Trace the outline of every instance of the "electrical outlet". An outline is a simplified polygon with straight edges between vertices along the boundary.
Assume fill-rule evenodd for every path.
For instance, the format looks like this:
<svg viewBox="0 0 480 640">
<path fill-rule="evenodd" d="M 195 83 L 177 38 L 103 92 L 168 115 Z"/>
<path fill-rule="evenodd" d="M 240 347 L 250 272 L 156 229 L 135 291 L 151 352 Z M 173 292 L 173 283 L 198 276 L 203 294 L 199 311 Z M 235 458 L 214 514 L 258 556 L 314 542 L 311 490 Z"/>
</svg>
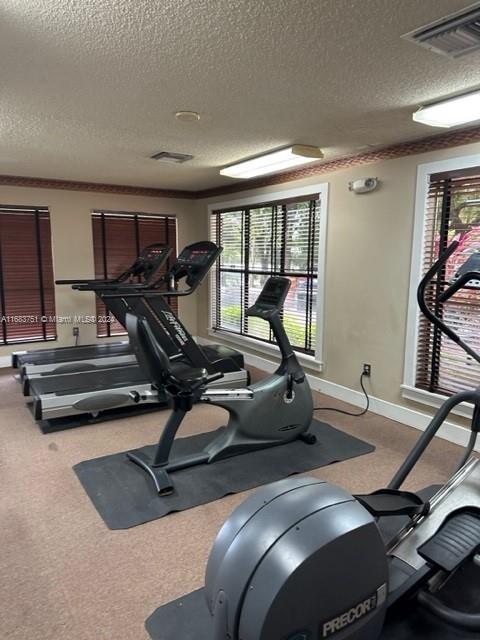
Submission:
<svg viewBox="0 0 480 640">
<path fill-rule="evenodd" d="M 73 327 L 72 332 L 74 337 L 78 337 L 79 335 L 79 327 Z"/>
<path fill-rule="evenodd" d="M 371 364 L 365 363 L 363 365 L 363 375 L 367 376 L 365 377 L 370 377 L 371 375 Z"/>
</svg>

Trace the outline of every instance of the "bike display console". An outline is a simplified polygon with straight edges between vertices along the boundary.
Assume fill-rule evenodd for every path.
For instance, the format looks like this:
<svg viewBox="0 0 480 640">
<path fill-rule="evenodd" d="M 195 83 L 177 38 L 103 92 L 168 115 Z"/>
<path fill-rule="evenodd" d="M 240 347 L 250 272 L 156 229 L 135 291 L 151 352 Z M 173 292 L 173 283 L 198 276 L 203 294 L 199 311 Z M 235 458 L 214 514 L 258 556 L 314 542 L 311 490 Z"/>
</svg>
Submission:
<svg viewBox="0 0 480 640">
<path fill-rule="evenodd" d="M 272 276 L 266 282 L 259 296 L 254 304 L 247 311 L 247 316 L 260 317 L 266 319 L 274 313 L 278 312 L 282 309 L 290 287 L 290 280 L 284 277 Z"/>
</svg>

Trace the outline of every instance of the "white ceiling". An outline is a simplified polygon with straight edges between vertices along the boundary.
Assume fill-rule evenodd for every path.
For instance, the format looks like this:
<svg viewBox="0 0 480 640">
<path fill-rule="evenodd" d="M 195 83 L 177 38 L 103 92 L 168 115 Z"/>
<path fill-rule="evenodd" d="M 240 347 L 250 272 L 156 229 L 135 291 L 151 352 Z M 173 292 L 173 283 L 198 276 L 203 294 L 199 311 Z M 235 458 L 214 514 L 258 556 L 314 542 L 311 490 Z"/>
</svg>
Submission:
<svg viewBox="0 0 480 640">
<path fill-rule="evenodd" d="M 411 122 L 411 111 L 420 103 L 480 85 L 480 53 L 451 61 L 400 39 L 401 34 L 469 5 L 468 0 L 2 0 L 0 7 L 0 174 L 31 176 L 194 190 L 233 182 L 218 175 L 219 166 L 293 143 L 320 145 L 329 159 L 367 147 L 417 138 L 442 131 Z M 147 159 L 152 153 L 163 150 L 191 153 L 196 159 L 184 165 L 169 166 Z M 173 116 L 178 109 L 197 110 L 202 116 L 199 123 L 178 123 Z"/>
</svg>

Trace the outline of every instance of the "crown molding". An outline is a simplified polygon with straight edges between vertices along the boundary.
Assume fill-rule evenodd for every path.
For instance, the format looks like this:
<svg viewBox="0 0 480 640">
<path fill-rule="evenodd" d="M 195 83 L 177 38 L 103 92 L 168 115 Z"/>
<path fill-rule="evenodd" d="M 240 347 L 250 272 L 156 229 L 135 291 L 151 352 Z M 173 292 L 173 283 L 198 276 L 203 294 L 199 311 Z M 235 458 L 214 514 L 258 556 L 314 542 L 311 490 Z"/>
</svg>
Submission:
<svg viewBox="0 0 480 640">
<path fill-rule="evenodd" d="M 170 189 L 161 189 L 146 187 L 133 186 L 86 182 L 44 178 L 0 175 L 0 185 L 7 186 L 36 188 L 51 189 L 115 194 L 122 195 L 192 199 L 196 198 L 195 192 L 191 191 Z"/>
<path fill-rule="evenodd" d="M 464 129 L 392 145 L 365 153 L 347 156 L 283 173 L 228 184 L 223 186 L 194 191 L 131 186 L 29 177 L 0 175 L 0 185 L 8 186 L 53 189 L 126 195 L 186 199 L 196 200 L 240 192 L 247 190 L 275 185 L 316 176 L 351 167 L 371 164 L 384 160 L 394 159 L 473 143 L 480 142 L 480 125 Z"/>
</svg>

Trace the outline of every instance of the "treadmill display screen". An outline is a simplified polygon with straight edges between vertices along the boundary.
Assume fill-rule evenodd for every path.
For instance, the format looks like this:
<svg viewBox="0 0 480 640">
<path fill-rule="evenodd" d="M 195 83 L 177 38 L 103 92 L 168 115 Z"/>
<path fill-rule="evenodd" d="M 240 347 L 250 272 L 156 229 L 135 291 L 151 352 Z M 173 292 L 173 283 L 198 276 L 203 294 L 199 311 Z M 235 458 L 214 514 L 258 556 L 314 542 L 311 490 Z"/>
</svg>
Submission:
<svg viewBox="0 0 480 640">
<path fill-rule="evenodd" d="M 212 258 L 217 252 L 217 246 L 209 244 L 203 246 L 200 244 L 187 247 L 184 249 L 178 258 L 178 262 L 185 264 L 202 266 L 208 264 Z"/>
<path fill-rule="evenodd" d="M 189 252 L 188 261 L 195 264 L 203 264 L 207 262 L 210 256 L 210 252 L 206 251 L 198 250 L 193 250 Z"/>
<path fill-rule="evenodd" d="M 148 253 L 144 256 L 146 260 L 155 261 L 159 259 L 162 259 L 164 255 L 170 251 L 169 247 L 166 247 L 162 248 L 157 248 L 149 249 Z"/>
</svg>

